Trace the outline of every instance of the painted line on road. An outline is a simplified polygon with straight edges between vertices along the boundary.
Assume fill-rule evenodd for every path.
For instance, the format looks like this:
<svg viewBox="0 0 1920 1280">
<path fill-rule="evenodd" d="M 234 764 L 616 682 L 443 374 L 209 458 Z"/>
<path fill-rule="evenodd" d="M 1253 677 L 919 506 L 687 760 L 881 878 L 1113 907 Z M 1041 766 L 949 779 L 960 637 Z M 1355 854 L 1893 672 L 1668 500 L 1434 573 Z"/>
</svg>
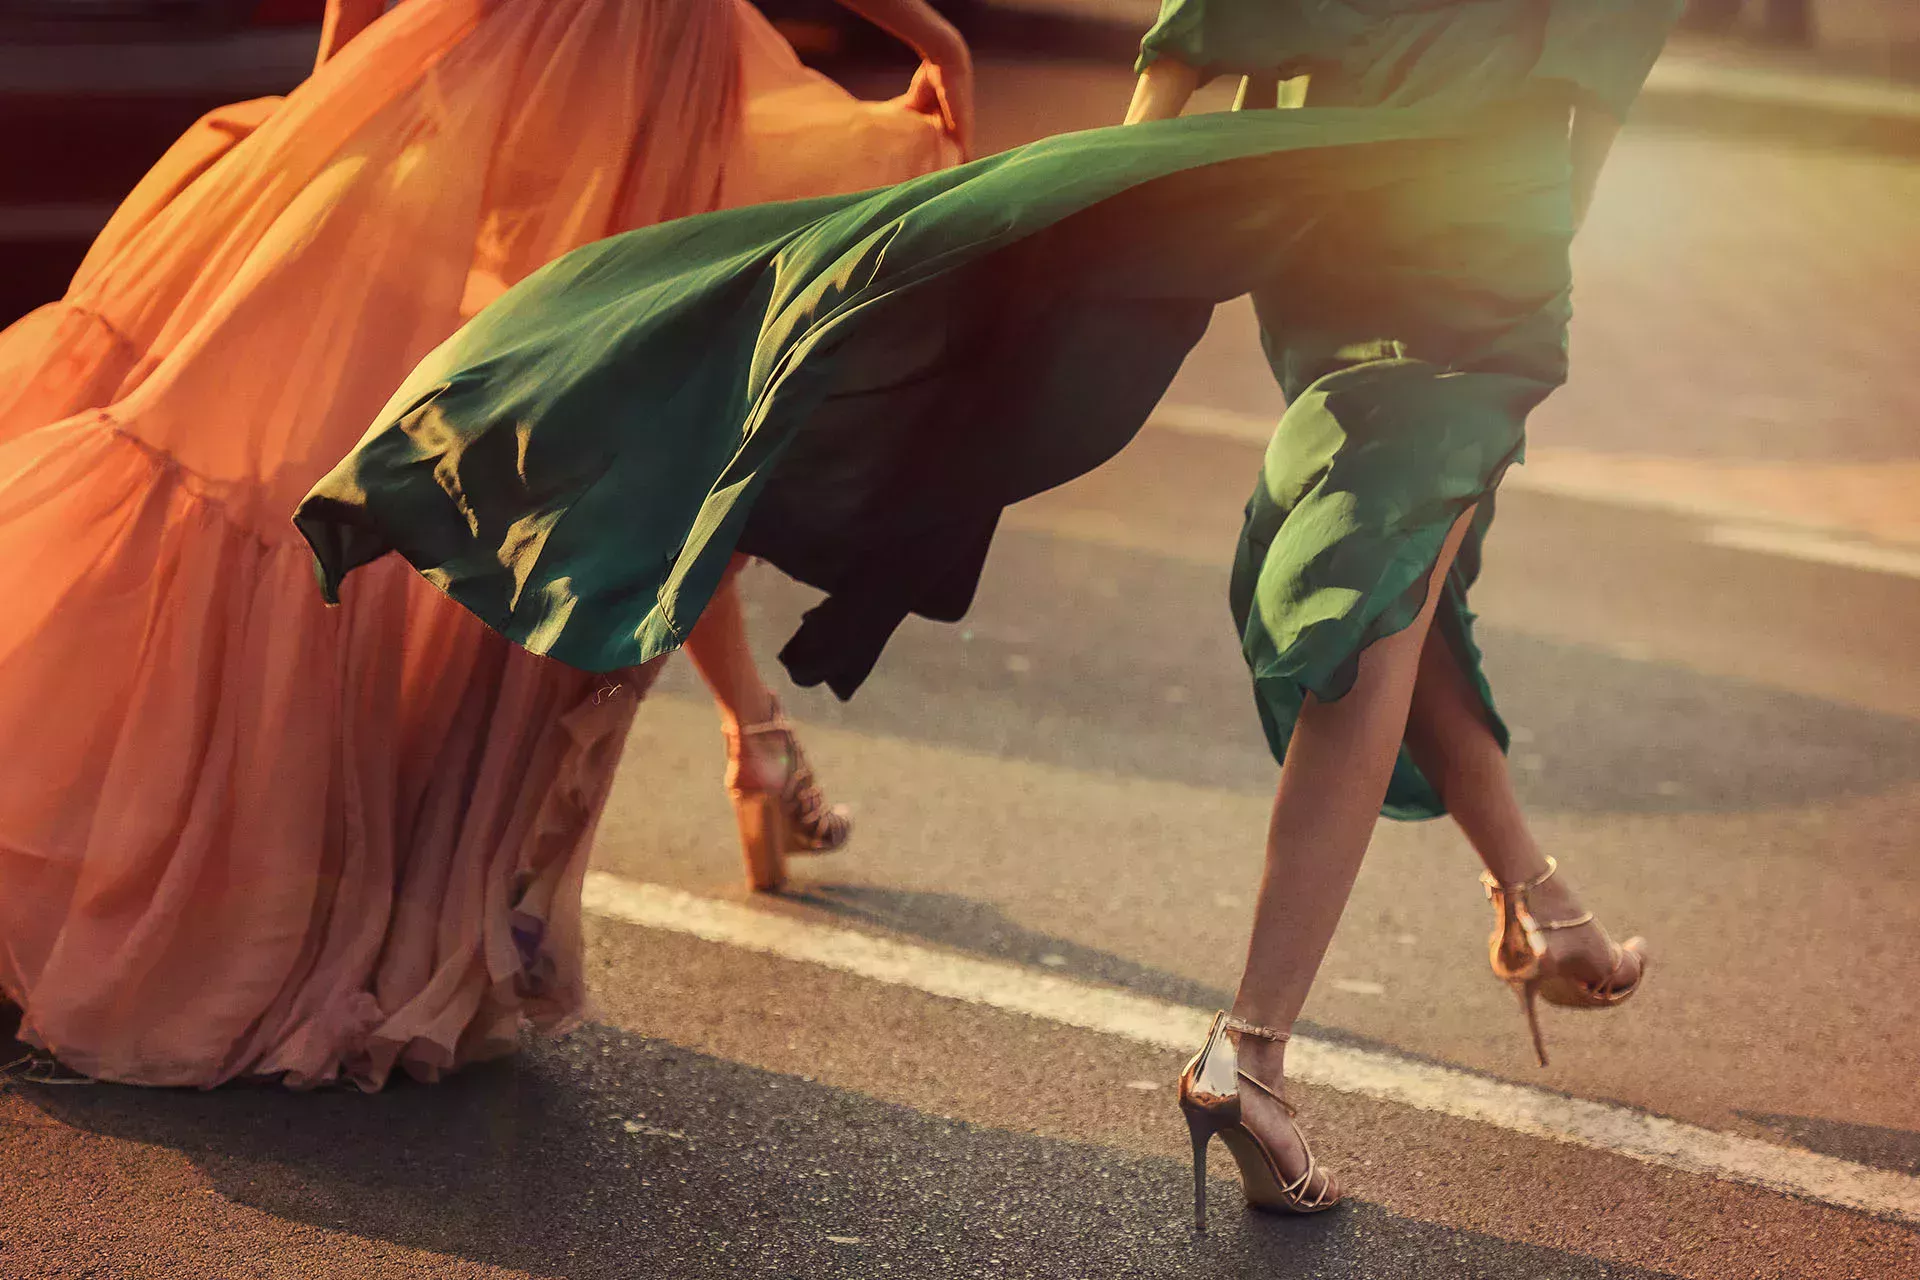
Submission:
<svg viewBox="0 0 1920 1280">
<path fill-rule="evenodd" d="M 1910 549 L 1835 537 L 1816 532 L 1744 523 L 1716 523 L 1705 531 L 1703 540 L 1713 546 L 1802 560 L 1809 562 L 1920 579 L 1920 548 Z"/>
<path fill-rule="evenodd" d="M 1688 483 L 1698 486 L 1699 478 L 1682 475 L 1662 489 L 1640 482 L 1635 470 L 1596 469 L 1590 454 L 1534 449 L 1532 462 L 1510 470 L 1501 483 L 1504 489 L 1676 516 L 1709 524 L 1698 536 L 1707 545 L 1904 577 L 1920 578 L 1920 545 L 1858 537 L 1853 530 L 1796 521 L 1782 513 L 1707 493 L 1685 493 Z M 1162 404 L 1147 425 L 1183 435 L 1224 440 L 1266 448 L 1273 435 L 1275 419 L 1194 405 Z"/>
<path fill-rule="evenodd" d="M 1298 1035 L 1289 1045 L 1289 1073 L 1311 1084 L 1717 1179 L 1744 1183 L 1849 1209 L 1920 1224 L 1920 1179 L 1821 1154 L 1727 1134 L 1611 1104 L 1574 1098 L 1449 1068 Z M 884 983 L 1181 1052 L 1197 1048 L 1209 1027 L 1210 1013 L 996 961 L 949 953 L 836 926 L 813 923 L 600 872 L 587 874 L 584 905 L 594 915 L 823 967 Z"/>
<path fill-rule="evenodd" d="M 1669 54 L 1654 65 L 1645 86 L 1650 93 L 1685 94 L 1743 102 L 1816 109 L 1844 114 L 1878 116 L 1920 122 L 1920 93 L 1901 84 L 1879 82 L 1862 77 L 1841 76 L 1787 69 L 1745 67 Z"/>
</svg>

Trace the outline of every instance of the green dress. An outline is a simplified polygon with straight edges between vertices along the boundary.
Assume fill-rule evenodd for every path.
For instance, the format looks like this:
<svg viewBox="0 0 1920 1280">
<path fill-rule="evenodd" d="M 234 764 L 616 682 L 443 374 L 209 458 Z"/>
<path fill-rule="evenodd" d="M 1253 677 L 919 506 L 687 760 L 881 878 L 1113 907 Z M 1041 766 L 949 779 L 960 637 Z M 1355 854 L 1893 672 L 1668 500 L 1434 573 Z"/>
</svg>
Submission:
<svg viewBox="0 0 1920 1280">
<path fill-rule="evenodd" d="M 1401 299 L 1383 317 L 1335 271 L 1327 277 L 1329 305 L 1303 309 L 1285 288 L 1253 289 L 1264 349 L 1289 403 L 1249 500 L 1229 594 L 1264 729 L 1276 759 L 1282 758 L 1305 696 L 1337 698 L 1352 685 L 1359 653 L 1372 641 L 1401 630 L 1420 613 L 1436 555 L 1452 523 L 1471 506 L 1475 516 L 1444 587 L 1434 624 L 1476 687 L 1503 751 L 1510 743 L 1484 674 L 1465 597 L 1477 575 L 1500 476 L 1523 458 L 1525 413 L 1564 380 L 1569 297 L 1564 147 L 1539 151 L 1537 180 L 1552 183 L 1557 209 L 1498 233 L 1503 243 L 1458 246 L 1496 293 L 1477 299 L 1444 290 Z M 1298 0 L 1165 0 L 1159 20 L 1144 40 L 1140 67 L 1169 56 L 1212 75 L 1306 79 L 1308 105 L 1445 107 L 1544 96 L 1561 122 L 1567 106 L 1595 107 L 1623 120 L 1683 4 L 1632 0 Z M 1424 820 L 1446 812 L 1440 797 L 1403 748 L 1383 806 L 1387 817 Z M 1551 274 L 1561 282 L 1550 303 L 1482 326 L 1463 323 L 1474 303 L 1506 308 L 1528 296 L 1513 286 Z"/>
<path fill-rule="evenodd" d="M 1310 75 L 1308 107 L 1237 112 L 1063 135 L 888 189 L 703 215 L 590 244 L 526 278 L 427 358 L 296 514 L 331 599 L 353 568 L 396 551 L 439 588 L 513 641 L 581 668 L 608 671 L 653 659 L 681 645 L 738 549 L 826 592 L 781 654 L 795 680 L 852 695 L 908 612 L 948 621 L 965 614 L 1003 507 L 1098 467 L 1137 433 L 1219 302 L 1252 292 L 1289 408 L 1269 449 L 1236 558 L 1232 602 L 1270 742 L 1282 753 L 1303 696 L 1345 693 L 1364 646 L 1410 623 L 1444 535 L 1459 513 L 1479 503 L 1475 530 L 1449 582 L 1442 629 L 1479 680 L 1464 601 L 1500 474 L 1520 457 L 1526 413 L 1564 379 L 1569 286 L 1568 107 L 1584 99 L 1624 114 L 1674 21 L 1677 0 L 1169 0 L 1142 59 L 1172 55 L 1212 73 Z M 1390 816 L 1440 813 L 1434 792 L 1404 759 L 1387 800 Z"/>
</svg>

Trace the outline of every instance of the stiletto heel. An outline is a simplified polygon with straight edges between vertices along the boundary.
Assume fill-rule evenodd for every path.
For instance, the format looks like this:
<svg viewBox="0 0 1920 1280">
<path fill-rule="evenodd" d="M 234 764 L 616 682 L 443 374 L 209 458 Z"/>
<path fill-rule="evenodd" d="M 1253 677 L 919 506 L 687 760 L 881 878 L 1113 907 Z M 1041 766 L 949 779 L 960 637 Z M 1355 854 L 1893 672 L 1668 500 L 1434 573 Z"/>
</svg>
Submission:
<svg viewBox="0 0 1920 1280">
<path fill-rule="evenodd" d="M 1206 1234 L 1206 1165 L 1209 1146 L 1213 1131 L 1204 1117 L 1192 1111 L 1184 1112 L 1189 1129 L 1193 1152 L 1193 1171 L 1196 1229 L 1199 1234 Z"/>
<path fill-rule="evenodd" d="M 1535 1000 L 1538 992 L 1538 985 L 1536 980 L 1528 980 L 1517 984 L 1515 988 L 1518 994 L 1524 1015 L 1528 1023 L 1532 1041 L 1541 1066 L 1547 1065 L 1547 1058 Z"/>
<path fill-rule="evenodd" d="M 1622 1004 L 1639 990 L 1648 964 L 1644 940 L 1637 937 L 1611 947 L 1612 964 L 1608 976 L 1597 982 L 1577 978 L 1546 948 L 1545 932 L 1583 927 L 1595 921 L 1591 911 L 1568 920 L 1538 921 L 1532 914 L 1527 895 L 1557 873 L 1557 861 L 1549 855 L 1545 871 L 1525 882 L 1503 885 L 1489 871 L 1480 877 L 1498 916 L 1489 944 L 1490 963 L 1495 976 L 1515 989 L 1526 1017 L 1539 1065 L 1549 1065 L 1536 1005 L 1536 997 L 1556 1006 L 1583 1009 L 1610 1008 Z"/>
<path fill-rule="evenodd" d="M 768 721 L 726 729 L 730 753 L 727 785 L 734 806 L 749 887 L 758 892 L 777 892 L 787 882 L 786 860 L 789 856 L 824 854 L 842 848 L 851 836 L 851 818 L 844 807 L 830 805 L 820 788 L 777 699 Z M 745 788 L 741 782 L 741 759 L 747 738 L 778 734 L 785 739 L 788 767 L 783 783 L 776 789 Z"/>
<path fill-rule="evenodd" d="M 1271 1212 L 1310 1215 L 1333 1207 L 1342 1200 L 1334 1179 L 1319 1165 L 1295 1119 L 1296 1110 L 1280 1093 L 1238 1068 L 1236 1048 L 1228 1038 L 1229 1033 L 1284 1043 L 1289 1033 L 1250 1024 L 1222 1011 L 1215 1016 L 1207 1041 L 1181 1074 L 1178 1097 L 1193 1143 L 1197 1231 L 1205 1234 L 1205 1168 L 1208 1143 L 1215 1134 L 1221 1137 L 1236 1162 L 1249 1206 Z M 1284 1109 L 1305 1156 L 1307 1168 L 1296 1178 L 1288 1179 L 1270 1150 L 1244 1121 L 1239 1087 L 1243 1082 L 1276 1101 Z"/>
</svg>

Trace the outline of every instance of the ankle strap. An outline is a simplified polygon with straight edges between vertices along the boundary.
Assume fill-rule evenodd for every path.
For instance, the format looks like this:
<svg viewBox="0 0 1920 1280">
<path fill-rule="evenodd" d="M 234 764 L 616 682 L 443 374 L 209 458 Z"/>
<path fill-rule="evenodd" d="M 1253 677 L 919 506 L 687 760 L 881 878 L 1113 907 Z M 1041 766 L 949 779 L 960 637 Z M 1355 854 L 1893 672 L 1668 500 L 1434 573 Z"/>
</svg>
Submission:
<svg viewBox="0 0 1920 1280">
<path fill-rule="evenodd" d="M 1229 1013 L 1225 1018 L 1224 1027 L 1230 1031 L 1275 1043 L 1283 1043 L 1290 1040 L 1290 1032 L 1247 1022 Z"/>
<path fill-rule="evenodd" d="M 1558 867 L 1557 860 L 1549 854 L 1546 858 L 1546 870 L 1525 881 L 1513 884 L 1502 884 L 1491 872 L 1483 873 L 1481 879 L 1490 891 L 1497 890 L 1508 895 L 1524 894 L 1544 884 L 1556 874 Z"/>
<path fill-rule="evenodd" d="M 1546 870 L 1531 879 L 1517 884 L 1503 885 L 1489 872 L 1482 875 L 1490 899 L 1496 892 L 1503 895 L 1509 903 L 1525 906 L 1525 894 L 1543 884 L 1553 877 L 1558 868 L 1557 860 L 1548 854 Z M 1541 921 L 1528 915 L 1533 928 L 1541 930 L 1564 930 L 1578 928 L 1592 923 L 1596 917 L 1592 911 L 1587 911 L 1567 920 Z"/>
<path fill-rule="evenodd" d="M 772 713 L 768 720 L 753 724 L 723 726 L 724 736 L 735 740 L 775 733 L 791 734 L 794 730 L 779 700 L 775 698 L 772 704 Z"/>
<path fill-rule="evenodd" d="M 1236 1077 L 1240 1081 L 1253 1086 L 1260 1092 L 1279 1104 L 1290 1119 L 1298 1116 L 1298 1110 L 1283 1093 L 1273 1088 L 1244 1070 L 1236 1069 Z M 1304 1135 L 1301 1136 L 1304 1143 Z"/>
<path fill-rule="evenodd" d="M 1535 927 L 1542 930 L 1562 930 L 1578 928 L 1593 923 L 1596 917 L 1593 912 L 1589 910 L 1576 917 L 1567 920 L 1549 921 L 1534 920 Z"/>
</svg>

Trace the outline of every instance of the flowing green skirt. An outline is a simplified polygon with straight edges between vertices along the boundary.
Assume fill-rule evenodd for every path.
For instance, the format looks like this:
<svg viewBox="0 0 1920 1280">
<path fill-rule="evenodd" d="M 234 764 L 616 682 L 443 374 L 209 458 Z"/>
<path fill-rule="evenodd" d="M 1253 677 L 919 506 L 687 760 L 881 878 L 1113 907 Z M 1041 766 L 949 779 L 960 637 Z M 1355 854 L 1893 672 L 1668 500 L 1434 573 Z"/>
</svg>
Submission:
<svg viewBox="0 0 1920 1280">
<path fill-rule="evenodd" d="M 352 569 L 394 551 L 487 624 L 528 648 L 593 671 L 645 662 L 680 645 L 739 549 L 827 592 L 781 654 L 795 679 L 851 695 L 908 612 L 953 621 L 967 610 L 1001 509 L 1099 466 L 1137 433 L 1219 302 L 1252 291 L 1290 406 L 1270 446 L 1236 557 L 1232 602 L 1270 742 L 1282 754 L 1303 696 L 1338 697 L 1350 686 L 1360 650 L 1413 620 L 1444 535 L 1461 511 L 1480 510 L 1443 604 L 1441 630 L 1479 680 L 1464 601 L 1500 474 L 1520 457 L 1526 413 L 1564 379 L 1570 225 L 1565 98 L 1546 93 L 1475 111 L 1312 109 L 1234 113 L 1066 135 L 878 192 L 707 214 L 588 245 L 527 278 L 429 357 L 296 514 L 331 597 Z M 1407 818 L 1441 811 L 1431 787 L 1403 760 L 1386 811 Z"/>
</svg>

